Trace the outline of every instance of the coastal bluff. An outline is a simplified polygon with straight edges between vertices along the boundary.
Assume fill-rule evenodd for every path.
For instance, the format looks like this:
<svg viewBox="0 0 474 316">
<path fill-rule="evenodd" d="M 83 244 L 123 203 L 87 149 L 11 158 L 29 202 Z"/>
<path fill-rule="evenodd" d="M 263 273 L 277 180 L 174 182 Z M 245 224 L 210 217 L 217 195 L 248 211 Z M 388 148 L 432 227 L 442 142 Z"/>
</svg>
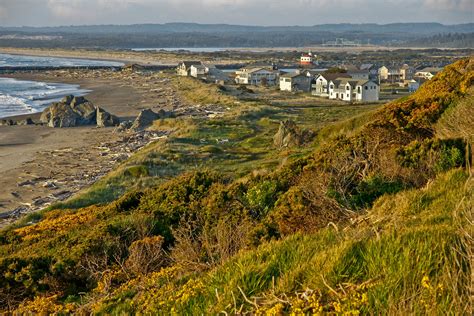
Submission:
<svg viewBox="0 0 474 316">
<path fill-rule="evenodd" d="M 94 125 L 99 127 L 116 126 L 120 123 L 118 117 L 109 113 L 103 109 L 95 105 L 82 96 L 76 97 L 72 95 L 68 95 L 58 102 L 54 102 L 41 113 L 40 121 L 50 127 L 57 128 L 73 127 L 77 126 Z"/>
</svg>

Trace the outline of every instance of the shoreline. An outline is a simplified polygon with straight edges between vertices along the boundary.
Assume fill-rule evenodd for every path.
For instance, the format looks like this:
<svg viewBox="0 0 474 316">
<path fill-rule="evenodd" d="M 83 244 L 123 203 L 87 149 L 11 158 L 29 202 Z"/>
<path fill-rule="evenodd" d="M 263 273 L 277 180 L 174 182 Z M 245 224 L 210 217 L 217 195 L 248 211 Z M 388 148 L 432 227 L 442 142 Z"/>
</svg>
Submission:
<svg viewBox="0 0 474 316">
<path fill-rule="evenodd" d="M 7 225 L 21 215 L 42 209 L 55 202 L 62 201 L 87 188 L 115 168 L 133 152 L 128 146 L 140 148 L 147 144 L 150 139 L 157 136 L 154 132 L 115 133 L 113 127 L 99 128 L 92 126 L 65 128 L 51 128 L 44 125 L 15 125 L 13 126 L 0 126 L 0 188 L 0 227 Z M 95 105 L 99 106 L 123 120 L 133 120 L 143 108 L 151 108 L 156 111 L 163 105 L 155 105 L 156 95 L 153 91 L 157 88 L 165 89 L 170 85 L 154 77 L 136 75 L 130 72 L 120 73 L 109 71 L 57 71 L 18 73 L 5 75 L 9 78 L 49 82 L 78 84 L 83 89 L 92 90 L 85 97 Z M 41 112 L 12 116 L 7 119 L 21 120 L 29 117 L 37 122 Z M 155 85 L 153 89 L 149 89 L 151 84 Z M 161 104 L 167 104 L 165 99 Z"/>
</svg>

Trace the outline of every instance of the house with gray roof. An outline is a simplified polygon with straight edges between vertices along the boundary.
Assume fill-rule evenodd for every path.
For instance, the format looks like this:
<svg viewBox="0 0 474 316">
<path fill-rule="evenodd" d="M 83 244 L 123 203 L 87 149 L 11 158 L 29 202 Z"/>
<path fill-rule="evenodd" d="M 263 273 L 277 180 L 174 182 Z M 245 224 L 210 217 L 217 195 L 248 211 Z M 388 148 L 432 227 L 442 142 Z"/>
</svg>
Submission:
<svg viewBox="0 0 474 316">
<path fill-rule="evenodd" d="M 379 100 L 379 88 L 378 84 L 372 81 L 368 80 L 357 80 L 350 78 L 337 78 L 329 82 L 329 99 L 335 99 L 350 102 L 375 102 Z"/>
<path fill-rule="evenodd" d="M 311 87 L 311 89 L 312 95 L 324 97 L 328 97 L 329 95 L 329 82 L 338 78 L 352 78 L 346 73 L 324 73 L 317 76 L 316 77 L 314 82 Z"/>
<path fill-rule="evenodd" d="M 176 69 L 178 77 L 179 76 L 190 76 L 191 74 L 191 67 L 194 66 L 202 66 L 202 62 L 200 61 L 183 61 L 179 63 Z"/>
<path fill-rule="evenodd" d="M 292 73 L 286 73 L 281 75 L 279 82 L 281 91 L 286 91 L 295 92 L 300 91 L 305 92 L 309 92 L 311 88 L 312 77 L 306 75 L 306 74 L 298 72 L 294 72 Z"/>
</svg>

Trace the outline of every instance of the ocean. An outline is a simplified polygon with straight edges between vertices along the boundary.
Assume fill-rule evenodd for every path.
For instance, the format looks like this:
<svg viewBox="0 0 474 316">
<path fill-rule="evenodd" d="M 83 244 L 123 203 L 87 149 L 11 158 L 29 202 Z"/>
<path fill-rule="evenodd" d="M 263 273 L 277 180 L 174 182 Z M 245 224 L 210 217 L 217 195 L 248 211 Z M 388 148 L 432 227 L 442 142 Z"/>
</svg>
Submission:
<svg viewBox="0 0 474 316">
<path fill-rule="evenodd" d="M 25 114 L 31 114 L 43 111 L 52 102 L 57 101 L 67 95 L 72 94 L 78 96 L 86 95 L 90 90 L 81 89 L 79 85 L 56 83 L 50 83 L 2 78 L 0 76 L 0 118 Z M 4 54 L 0 54 L 0 67 L 58 67 L 91 66 L 119 66 L 123 65 L 122 63 L 94 60 L 45 57 L 24 56 Z"/>
<path fill-rule="evenodd" d="M 0 67 L 61 67 L 94 66 L 123 66 L 123 63 L 117 62 L 97 60 L 80 59 L 70 58 L 46 57 L 32 56 L 18 55 L 4 54 L 0 54 Z"/>
</svg>

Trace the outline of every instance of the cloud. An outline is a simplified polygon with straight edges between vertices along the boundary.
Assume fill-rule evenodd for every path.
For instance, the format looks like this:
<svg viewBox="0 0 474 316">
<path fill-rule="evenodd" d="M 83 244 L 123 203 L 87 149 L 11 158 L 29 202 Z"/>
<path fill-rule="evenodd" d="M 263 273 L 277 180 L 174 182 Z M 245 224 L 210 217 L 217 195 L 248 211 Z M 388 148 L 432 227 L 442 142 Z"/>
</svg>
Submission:
<svg viewBox="0 0 474 316">
<path fill-rule="evenodd" d="M 452 10 L 459 11 L 470 10 L 471 14 L 471 17 L 474 16 L 474 2 L 471 0 L 424 0 L 424 3 L 423 3 L 425 7 L 434 10 Z"/>
<path fill-rule="evenodd" d="M 341 23 L 345 22 L 362 23 L 423 22 L 432 21 L 446 23 L 457 23 L 472 22 L 473 0 L 311 0 L 0 0 L 0 25 L 60 25 L 83 24 L 118 24 L 184 22 L 215 23 L 264 25 L 310 25 L 326 23 Z"/>
<path fill-rule="evenodd" d="M 2 6 L 0 6 L 0 18 L 3 19 L 7 17 L 7 10 Z"/>
</svg>

